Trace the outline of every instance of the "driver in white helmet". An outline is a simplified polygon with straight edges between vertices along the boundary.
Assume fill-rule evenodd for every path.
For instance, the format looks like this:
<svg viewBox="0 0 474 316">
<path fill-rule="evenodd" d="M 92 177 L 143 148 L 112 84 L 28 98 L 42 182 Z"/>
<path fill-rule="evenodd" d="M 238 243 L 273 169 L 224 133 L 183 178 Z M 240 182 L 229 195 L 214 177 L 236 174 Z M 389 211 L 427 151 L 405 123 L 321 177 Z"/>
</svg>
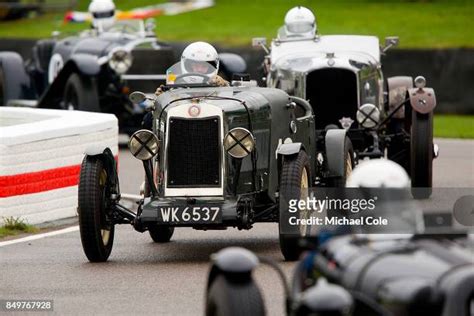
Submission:
<svg viewBox="0 0 474 316">
<path fill-rule="evenodd" d="M 195 73 L 208 75 L 212 77 L 216 76 L 219 68 L 219 58 L 218 54 L 216 50 L 213 46 L 208 43 L 204 42 L 194 42 L 186 47 L 183 52 L 181 56 L 181 66 L 183 74 L 188 73 Z"/>
<path fill-rule="evenodd" d="M 409 176 L 405 169 L 394 161 L 386 159 L 373 159 L 366 161 L 362 161 L 353 171 L 347 180 L 346 187 L 351 188 L 360 188 L 360 193 L 366 196 L 377 196 L 376 208 L 370 211 L 364 211 L 364 216 L 378 216 L 388 220 L 389 225 L 385 226 L 363 226 L 363 232 L 367 234 L 375 234 L 370 238 L 391 238 L 391 234 L 395 234 L 402 238 L 408 237 L 420 229 L 422 214 L 420 207 L 412 197 L 410 189 L 411 185 L 411 181 Z"/>
<path fill-rule="evenodd" d="M 318 233 L 318 242 L 320 245 L 335 236 L 360 233 L 365 234 L 376 234 L 375 238 L 379 237 L 384 238 L 390 237 L 389 233 L 396 233 L 398 236 L 405 235 L 404 233 L 412 230 L 412 225 L 417 216 L 418 207 L 410 196 L 410 187 L 411 181 L 408 174 L 403 167 L 393 161 L 386 159 L 373 159 L 366 161 L 361 161 L 354 169 L 346 181 L 346 189 L 340 192 L 348 195 L 343 198 L 355 199 L 363 196 L 369 199 L 376 197 L 375 209 L 367 209 L 356 214 L 344 215 L 349 217 L 356 216 L 367 216 L 389 218 L 390 226 L 349 226 L 325 227 Z M 353 190 L 359 188 L 359 192 Z"/>
<path fill-rule="evenodd" d="M 90 4 L 88 10 L 92 18 L 92 27 L 98 31 L 102 31 L 107 29 L 114 24 L 115 20 L 115 3 L 111 0 L 93 0 Z"/>
<path fill-rule="evenodd" d="M 373 160 L 363 161 L 353 170 L 346 183 L 346 187 L 355 188 L 359 187 L 364 188 L 399 188 L 397 189 L 409 188 L 411 181 L 405 169 L 398 164 L 390 160 L 384 159 L 371 159 Z"/>
<path fill-rule="evenodd" d="M 298 6 L 291 9 L 286 13 L 284 21 L 285 23 L 284 28 L 286 37 L 306 37 L 311 38 L 315 37 L 317 30 L 316 20 L 315 16 L 309 8 Z"/>
<path fill-rule="evenodd" d="M 179 76 L 183 78 L 182 80 L 187 83 L 201 83 L 205 77 L 210 78 L 209 83 L 215 86 L 229 86 L 229 82 L 218 75 L 219 67 L 219 56 L 215 48 L 207 42 L 194 42 L 186 47 L 182 53 L 180 65 L 181 65 L 181 73 Z M 157 95 L 161 94 L 161 87 L 159 87 L 156 92 Z"/>
</svg>

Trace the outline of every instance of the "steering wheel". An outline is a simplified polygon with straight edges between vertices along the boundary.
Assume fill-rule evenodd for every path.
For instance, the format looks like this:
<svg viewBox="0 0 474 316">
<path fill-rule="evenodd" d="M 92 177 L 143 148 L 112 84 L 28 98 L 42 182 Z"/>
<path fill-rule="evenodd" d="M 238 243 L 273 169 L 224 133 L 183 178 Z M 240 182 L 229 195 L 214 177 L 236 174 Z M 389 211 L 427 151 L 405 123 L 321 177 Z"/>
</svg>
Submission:
<svg viewBox="0 0 474 316">
<path fill-rule="evenodd" d="M 208 83 L 210 80 L 209 76 L 199 73 L 185 73 L 187 74 L 182 74 L 177 76 L 175 80 L 175 83 L 179 83 L 177 82 L 186 77 L 198 77 L 203 78 L 202 84 L 203 83 Z M 187 81 L 186 83 L 188 83 Z"/>
</svg>

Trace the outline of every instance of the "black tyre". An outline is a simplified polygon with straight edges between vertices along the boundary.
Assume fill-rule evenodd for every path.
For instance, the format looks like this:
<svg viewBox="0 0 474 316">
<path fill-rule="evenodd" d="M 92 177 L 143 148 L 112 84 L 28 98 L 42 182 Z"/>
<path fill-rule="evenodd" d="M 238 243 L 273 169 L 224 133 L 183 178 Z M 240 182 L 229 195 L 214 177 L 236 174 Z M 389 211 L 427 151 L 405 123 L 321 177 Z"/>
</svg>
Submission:
<svg viewBox="0 0 474 316">
<path fill-rule="evenodd" d="M 108 211 L 108 203 L 106 199 L 108 195 L 107 180 L 107 174 L 100 159 L 85 157 L 82 164 L 80 173 L 78 209 L 80 232 L 83 249 L 90 262 L 103 262 L 107 260 L 111 252 L 114 238 L 114 226 L 110 221 L 107 215 Z"/>
<path fill-rule="evenodd" d="M 412 115 L 411 138 L 411 146 L 410 171 L 412 187 L 413 188 L 412 193 L 415 198 L 419 199 L 428 198 L 432 192 L 432 176 L 433 154 L 433 113 L 423 114 L 413 111 Z"/>
<path fill-rule="evenodd" d="M 68 79 L 65 85 L 63 99 L 63 108 L 67 110 L 76 110 L 96 112 L 100 112 L 99 98 L 96 86 L 94 82 L 91 78 L 81 76 L 76 73 L 72 73 Z"/>
<path fill-rule="evenodd" d="M 260 290 L 250 277 L 244 278 L 246 280 L 236 280 L 232 282 L 223 275 L 218 275 L 211 285 L 208 294 L 206 306 L 206 316 L 238 316 L 242 315 L 249 316 L 256 316 L 265 315 L 265 311 L 263 299 Z"/>
<path fill-rule="evenodd" d="M 302 251 L 301 247 L 299 247 L 299 241 L 301 236 L 305 236 L 309 233 L 303 230 L 309 228 L 301 226 L 297 228 L 291 227 L 288 223 L 288 214 L 289 216 L 288 204 L 290 200 L 306 199 L 309 194 L 309 188 L 311 184 L 311 170 L 309 160 L 306 152 L 301 151 L 296 155 L 283 157 L 284 161 L 282 166 L 280 184 L 280 201 L 279 209 L 280 213 L 279 230 L 279 235 L 280 249 L 286 261 L 294 261 L 298 259 Z M 307 216 L 300 211 L 299 216 L 301 218 Z"/>
<path fill-rule="evenodd" d="M 157 225 L 150 225 L 148 228 L 150 236 L 154 242 L 161 243 L 169 242 L 173 235 L 174 231 L 174 227 Z"/>
<path fill-rule="evenodd" d="M 331 186 L 334 187 L 345 187 L 347 179 L 350 175 L 355 165 L 354 157 L 354 153 L 352 143 L 348 136 L 345 138 L 344 155 L 344 159 L 343 170 L 341 170 L 341 174 L 343 174 L 343 176 L 335 179 L 331 182 Z"/>
</svg>

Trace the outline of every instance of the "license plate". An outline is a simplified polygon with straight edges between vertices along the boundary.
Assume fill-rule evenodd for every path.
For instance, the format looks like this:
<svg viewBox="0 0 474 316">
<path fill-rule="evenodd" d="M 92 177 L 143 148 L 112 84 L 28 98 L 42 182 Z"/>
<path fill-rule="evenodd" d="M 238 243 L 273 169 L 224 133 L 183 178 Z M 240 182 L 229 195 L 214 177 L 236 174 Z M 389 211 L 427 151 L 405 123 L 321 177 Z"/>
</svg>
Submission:
<svg viewBox="0 0 474 316">
<path fill-rule="evenodd" d="M 175 206 L 171 207 L 158 207 L 158 222 L 169 224 L 197 224 L 222 223 L 222 212 L 220 207 L 216 206 Z"/>
</svg>

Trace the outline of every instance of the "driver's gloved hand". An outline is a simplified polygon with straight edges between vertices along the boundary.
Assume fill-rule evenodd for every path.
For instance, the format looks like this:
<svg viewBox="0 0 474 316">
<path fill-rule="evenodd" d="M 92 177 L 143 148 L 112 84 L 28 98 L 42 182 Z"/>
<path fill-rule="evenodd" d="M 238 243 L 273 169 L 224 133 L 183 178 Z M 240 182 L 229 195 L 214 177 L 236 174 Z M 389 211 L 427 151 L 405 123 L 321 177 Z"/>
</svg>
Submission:
<svg viewBox="0 0 474 316">
<path fill-rule="evenodd" d="M 221 87 L 225 87 L 229 86 L 229 82 L 222 78 L 221 76 L 217 75 L 216 74 L 209 82 L 210 84 Z"/>
<path fill-rule="evenodd" d="M 160 95 L 163 93 L 163 89 L 161 88 L 165 85 L 161 85 L 156 89 L 155 94 L 155 95 L 159 96 Z"/>
</svg>

